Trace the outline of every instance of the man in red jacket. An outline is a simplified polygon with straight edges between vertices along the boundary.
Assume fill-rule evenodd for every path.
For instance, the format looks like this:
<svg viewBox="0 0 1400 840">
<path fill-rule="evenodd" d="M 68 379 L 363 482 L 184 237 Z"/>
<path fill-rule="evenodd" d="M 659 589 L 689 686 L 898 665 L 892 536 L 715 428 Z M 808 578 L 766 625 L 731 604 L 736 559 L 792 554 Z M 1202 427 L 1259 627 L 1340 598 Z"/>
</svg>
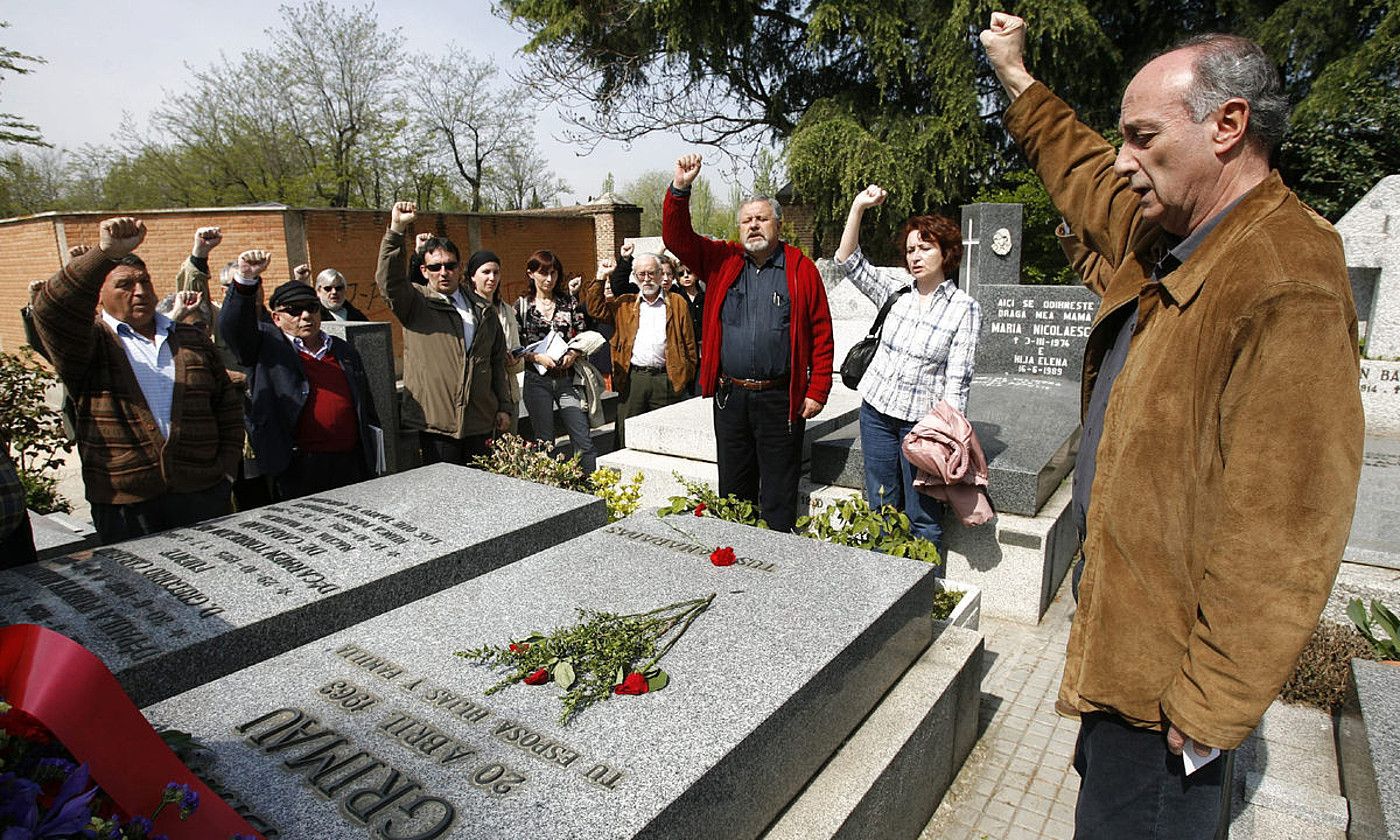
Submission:
<svg viewBox="0 0 1400 840">
<path fill-rule="evenodd" d="M 830 392 L 833 357 L 832 325 L 825 290 L 816 267 L 799 249 L 778 240 L 782 212 L 777 200 L 757 195 L 742 202 L 738 215 L 740 242 L 722 242 L 697 235 L 691 226 L 689 191 L 702 166 L 699 154 L 680 157 L 663 205 L 663 238 L 667 248 L 707 283 L 701 345 L 700 385 L 703 396 L 713 397 L 720 495 L 732 494 L 756 503 L 771 529 L 785 531 L 794 528 L 805 421 L 820 413 Z"/>
</svg>

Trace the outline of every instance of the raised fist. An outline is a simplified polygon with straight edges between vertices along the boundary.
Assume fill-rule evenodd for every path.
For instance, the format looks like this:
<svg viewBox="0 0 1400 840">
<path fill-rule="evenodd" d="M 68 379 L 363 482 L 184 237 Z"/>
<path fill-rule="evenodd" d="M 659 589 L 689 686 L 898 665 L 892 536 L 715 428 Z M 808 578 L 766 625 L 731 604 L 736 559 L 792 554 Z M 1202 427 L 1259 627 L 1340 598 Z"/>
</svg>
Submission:
<svg viewBox="0 0 1400 840">
<path fill-rule="evenodd" d="M 183 316 L 200 305 L 203 296 L 202 292 L 190 291 L 180 291 L 175 293 L 172 310 L 169 315 L 170 319 L 178 323 Z"/>
<path fill-rule="evenodd" d="M 884 203 L 888 195 L 887 191 L 881 188 L 877 185 L 872 184 L 857 194 L 853 202 L 853 206 L 863 210 L 878 206 Z"/>
<path fill-rule="evenodd" d="M 417 212 L 416 204 L 412 202 L 401 201 L 394 204 L 391 211 L 390 229 L 395 232 L 401 234 L 415 221 Z"/>
<path fill-rule="evenodd" d="M 68 250 L 68 254 L 70 259 L 76 258 L 90 251 L 92 247 L 91 245 L 83 244 L 79 244 L 70 247 Z"/>
<path fill-rule="evenodd" d="M 635 243 L 627 242 L 620 247 L 620 255 L 625 258 L 631 257 L 635 250 Z"/>
<path fill-rule="evenodd" d="M 132 253 L 145 238 L 146 230 L 144 223 L 132 217 L 117 217 L 102 221 L 99 226 L 99 242 L 98 247 L 109 260 L 116 261 Z"/>
<path fill-rule="evenodd" d="M 237 259 L 239 273 L 245 280 L 252 280 L 260 277 L 270 264 L 271 252 L 264 250 L 253 249 L 242 252 Z"/>
<path fill-rule="evenodd" d="M 420 254 L 425 253 L 429 241 L 433 238 L 433 234 L 429 232 L 416 234 L 415 241 L 415 251 Z"/>
<path fill-rule="evenodd" d="M 616 267 L 616 262 L 610 257 L 604 257 L 598 261 L 597 275 L 597 279 L 602 280 L 607 280 L 610 276 L 612 272 Z"/>
<path fill-rule="evenodd" d="M 194 257 L 207 258 L 210 252 L 222 242 L 222 235 L 221 228 L 216 226 L 199 227 L 195 232 L 194 241 L 191 253 Z"/>
<path fill-rule="evenodd" d="M 1000 77 L 1007 69 L 1023 68 L 1026 25 L 1022 18 L 1004 12 L 993 12 L 990 19 L 989 27 L 981 32 L 979 38 L 986 52 L 990 64 Z"/>
<path fill-rule="evenodd" d="M 673 180 L 673 186 L 679 190 L 688 189 L 698 176 L 702 165 L 702 157 L 697 154 L 687 154 L 677 160 Z"/>
<path fill-rule="evenodd" d="M 309 264 L 304 263 L 293 268 L 293 279 L 306 285 L 311 285 L 312 281 L 312 271 Z"/>
</svg>

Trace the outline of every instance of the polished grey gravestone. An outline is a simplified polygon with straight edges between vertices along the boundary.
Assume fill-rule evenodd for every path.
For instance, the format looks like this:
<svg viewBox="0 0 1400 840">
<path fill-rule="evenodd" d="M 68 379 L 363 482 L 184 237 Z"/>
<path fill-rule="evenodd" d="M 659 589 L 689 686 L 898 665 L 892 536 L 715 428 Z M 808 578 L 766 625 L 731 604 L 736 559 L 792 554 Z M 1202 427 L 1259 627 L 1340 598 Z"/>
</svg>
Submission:
<svg viewBox="0 0 1400 840">
<path fill-rule="evenodd" d="M 323 320 L 323 331 L 344 340 L 358 352 L 364 364 L 374 406 L 385 435 L 385 472 L 394 473 L 407 468 L 409 461 L 401 450 L 399 407 L 391 328 L 387 322 L 343 322 L 328 318 Z"/>
<path fill-rule="evenodd" d="M 54 629 L 87 646 L 112 670 L 138 706 L 157 701 L 506 564 L 606 523 L 606 507 L 602 499 L 450 465 L 440 464 L 135 540 L 0 572 L 0 623 L 35 623 Z"/>
<path fill-rule="evenodd" d="M 1342 784 L 1347 797 L 1351 817 L 1347 836 L 1356 840 L 1395 840 L 1400 837 L 1400 779 L 1395 772 L 1400 766 L 1400 704 L 1400 666 L 1355 659 L 1352 663 L 1352 682 L 1350 696 L 1339 722 L 1338 753 Z"/>
<path fill-rule="evenodd" d="M 1400 571 L 1400 531 L 1395 527 L 1400 518 L 1400 440 L 1380 437 L 1367 437 L 1352 526 L 1344 556 L 1345 561 Z"/>
<path fill-rule="evenodd" d="M 928 609 L 935 588 L 932 566 L 706 518 L 670 517 L 682 534 L 651 514 L 639 514 L 148 708 L 152 721 L 191 732 L 215 751 L 214 780 L 284 837 L 553 838 L 754 838 L 768 826 L 927 647 L 934 635 Z M 453 655 L 459 649 L 505 642 L 577 622 L 576 607 L 632 614 L 712 593 L 717 598 L 661 662 L 671 679 L 668 688 L 638 697 L 612 697 L 561 726 L 558 687 L 517 685 L 484 697 L 499 675 Z M 730 568 L 711 565 L 708 553 L 719 544 L 733 546 L 740 560 Z"/>
<path fill-rule="evenodd" d="M 980 374 L 1051 377 L 1077 382 L 1081 379 L 1084 350 L 1100 300 L 1094 293 L 1081 286 L 983 286 L 976 292 L 982 315 L 982 327 L 976 353 L 976 371 Z"/>
<path fill-rule="evenodd" d="M 961 207 L 963 256 L 958 276 L 960 288 L 969 294 L 976 295 L 981 286 L 993 284 L 1018 284 L 1020 280 L 1023 208 L 1021 204 L 1009 203 L 973 203 Z"/>
<path fill-rule="evenodd" d="M 31 510 L 27 512 L 32 531 L 37 557 L 42 560 L 93 547 L 99 544 L 98 536 L 92 524 L 63 513 L 39 514 Z"/>
</svg>

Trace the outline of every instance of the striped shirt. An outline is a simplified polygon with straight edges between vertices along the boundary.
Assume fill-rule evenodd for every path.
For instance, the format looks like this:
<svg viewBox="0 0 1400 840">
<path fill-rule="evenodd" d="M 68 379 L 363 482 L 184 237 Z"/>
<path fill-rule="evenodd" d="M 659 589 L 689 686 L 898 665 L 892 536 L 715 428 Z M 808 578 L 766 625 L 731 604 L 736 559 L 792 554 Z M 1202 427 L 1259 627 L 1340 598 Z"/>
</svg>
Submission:
<svg viewBox="0 0 1400 840">
<path fill-rule="evenodd" d="M 875 354 L 858 388 L 858 393 L 874 409 L 889 416 L 909 421 L 918 421 L 942 399 L 964 413 L 974 370 L 975 349 L 980 327 L 980 309 L 976 300 L 958 288 L 955 280 L 950 278 L 933 291 L 928 307 L 921 307 L 917 291 L 899 297 L 887 316 Z M 913 278 L 903 269 L 872 266 L 858 249 L 839 266 L 857 288 L 878 306 L 899 289 L 913 284 Z"/>
<path fill-rule="evenodd" d="M 168 440 L 170 436 L 171 414 L 175 381 L 175 363 L 168 337 L 175 324 L 161 312 L 155 314 L 155 337 L 152 341 L 102 309 L 101 318 L 116 334 L 133 371 L 143 396 L 162 436 Z"/>
</svg>

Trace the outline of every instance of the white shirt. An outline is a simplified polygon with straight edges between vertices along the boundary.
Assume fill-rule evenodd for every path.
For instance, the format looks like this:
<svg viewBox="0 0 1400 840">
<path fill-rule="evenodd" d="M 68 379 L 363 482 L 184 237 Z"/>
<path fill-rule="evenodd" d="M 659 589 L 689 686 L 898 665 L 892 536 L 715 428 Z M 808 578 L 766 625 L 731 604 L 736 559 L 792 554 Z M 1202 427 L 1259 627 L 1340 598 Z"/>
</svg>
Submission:
<svg viewBox="0 0 1400 840">
<path fill-rule="evenodd" d="M 141 392 L 162 436 L 169 439 L 175 377 L 175 366 L 172 349 L 168 342 L 169 334 L 175 325 L 165 314 L 155 313 L 155 339 L 151 340 L 137 332 L 126 323 L 118 320 L 103 309 L 101 315 L 102 319 L 116 333 L 140 388 Z"/>
<path fill-rule="evenodd" d="M 313 351 L 309 350 L 305 342 L 298 336 L 288 336 L 294 348 L 299 352 L 307 355 L 316 360 L 320 360 L 326 355 L 330 348 L 330 341 L 328 336 L 323 332 L 320 333 L 321 343 L 319 350 Z"/>
<path fill-rule="evenodd" d="M 463 322 L 464 347 L 469 357 L 476 327 L 476 317 L 473 309 L 467 300 L 464 291 L 459 287 L 448 299 L 457 311 Z"/>
<path fill-rule="evenodd" d="M 666 364 L 666 292 L 659 292 L 654 302 L 649 303 L 638 294 L 639 320 L 630 365 L 635 366 L 660 367 L 664 368 Z"/>
</svg>

